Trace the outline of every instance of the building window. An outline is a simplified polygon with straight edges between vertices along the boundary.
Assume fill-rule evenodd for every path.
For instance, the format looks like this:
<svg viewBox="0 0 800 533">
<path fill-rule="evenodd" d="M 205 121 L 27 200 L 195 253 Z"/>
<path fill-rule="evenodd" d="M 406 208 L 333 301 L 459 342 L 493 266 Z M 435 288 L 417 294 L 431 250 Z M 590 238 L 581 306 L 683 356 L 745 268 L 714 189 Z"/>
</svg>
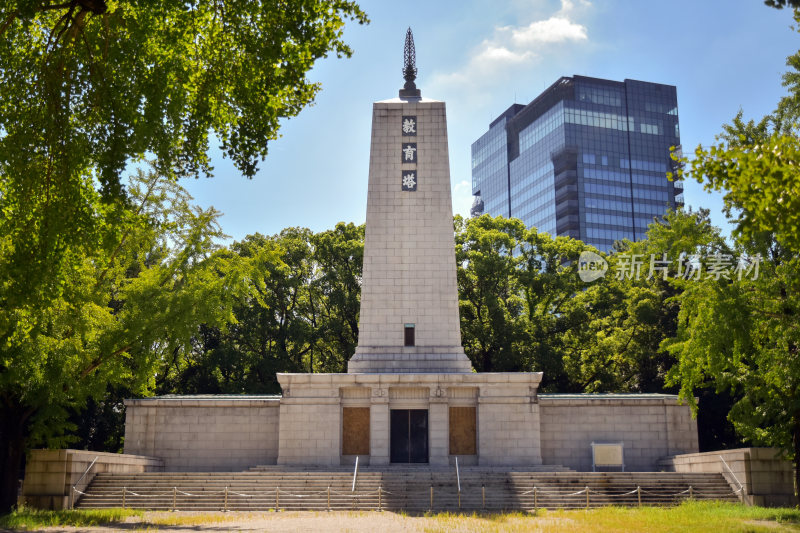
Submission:
<svg viewBox="0 0 800 533">
<path fill-rule="evenodd" d="M 415 346 L 415 324 L 405 324 L 404 329 L 404 346 Z"/>
</svg>

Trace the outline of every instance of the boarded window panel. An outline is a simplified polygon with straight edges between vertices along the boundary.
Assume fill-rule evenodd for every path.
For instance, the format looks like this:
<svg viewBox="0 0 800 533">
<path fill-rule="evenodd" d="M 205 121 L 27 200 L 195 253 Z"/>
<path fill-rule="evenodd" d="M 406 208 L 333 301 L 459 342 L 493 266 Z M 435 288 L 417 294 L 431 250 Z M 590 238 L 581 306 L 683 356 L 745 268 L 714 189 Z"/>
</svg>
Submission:
<svg viewBox="0 0 800 533">
<path fill-rule="evenodd" d="M 449 407 L 449 441 L 450 455 L 476 455 L 476 407 Z"/>
<path fill-rule="evenodd" d="M 343 424 L 342 431 L 342 455 L 368 455 L 370 452 L 369 442 L 370 428 L 370 407 L 344 407 L 342 415 Z"/>
</svg>

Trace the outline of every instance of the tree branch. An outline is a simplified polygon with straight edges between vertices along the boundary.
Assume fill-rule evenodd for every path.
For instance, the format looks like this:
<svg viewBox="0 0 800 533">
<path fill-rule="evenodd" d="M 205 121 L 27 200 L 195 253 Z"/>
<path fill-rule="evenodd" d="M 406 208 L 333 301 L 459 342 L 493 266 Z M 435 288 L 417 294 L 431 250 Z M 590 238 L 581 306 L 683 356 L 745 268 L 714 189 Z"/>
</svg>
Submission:
<svg viewBox="0 0 800 533">
<path fill-rule="evenodd" d="M 132 348 L 132 345 L 127 345 L 109 354 L 104 355 L 97 358 L 85 369 L 81 373 L 78 379 L 82 379 L 88 376 L 92 372 L 103 364 L 107 360 L 128 351 Z"/>
<path fill-rule="evenodd" d="M 109 265 L 100 274 L 95 285 L 95 289 L 99 286 L 110 268 L 110 264 L 114 261 L 131 232 L 129 227 L 125 233 L 109 259 Z M 138 217 L 152 193 L 158 180 L 161 176 L 157 173 L 154 173 L 154 180 L 149 184 L 148 189 L 139 206 L 136 212 L 136 216 Z"/>
<path fill-rule="evenodd" d="M 45 54 L 49 55 L 51 43 L 55 46 L 58 42 L 65 31 L 71 26 L 72 20 L 72 14 L 75 7 L 73 4 L 68 11 L 63 15 L 61 16 L 53 27 L 48 37 L 47 43 L 45 47 Z M 60 30 L 55 38 L 53 42 L 53 37 L 56 31 L 63 21 L 64 27 Z"/>
<path fill-rule="evenodd" d="M 1 37 L 4 32 L 8 28 L 18 15 L 18 11 L 14 9 L 11 13 L 6 19 L 2 26 L 0 26 L 0 35 Z"/>
</svg>

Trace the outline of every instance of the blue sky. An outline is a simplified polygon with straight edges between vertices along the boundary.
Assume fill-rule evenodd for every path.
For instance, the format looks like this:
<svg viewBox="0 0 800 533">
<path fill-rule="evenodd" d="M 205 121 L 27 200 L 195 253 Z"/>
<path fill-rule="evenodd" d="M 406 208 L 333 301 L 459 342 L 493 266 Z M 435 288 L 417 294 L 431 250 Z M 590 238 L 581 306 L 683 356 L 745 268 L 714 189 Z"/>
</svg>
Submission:
<svg viewBox="0 0 800 533">
<path fill-rule="evenodd" d="M 682 145 L 688 154 L 699 144 L 709 144 L 741 107 L 746 117 L 757 118 L 771 111 L 785 91 L 780 84 L 787 56 L 800 49 L 800 35 L 792 30 L 792 11 L 767 8 L 760 0 L 674 1 L 617 0 L 405 1 L 366 0 L 359 3 L 373 21 L 367 26 L 348 25 L 344 37 L 354 50 L 352 59 L 325 58 L 316 65 L 309 78 L 323 84 L 315 104 L 281 126 L 282 138 L 272 144 L 256 178 L 244 179 L 216 150 L 213 155 L 216 177 L 182 182 L 200 205 L 213 206 L 223 212 L 222 229 L 237 241 L 250 233 L 275 234 L 285 227 L 300 226 L 322 232 L 340 221 L 362 223 L 365 219 L 372 102 L 395 97 L 402 84 L 403 42 L 407 26 L 414 31 L 419 72 L 417 84 L 425 97 L 446 101 L 454 211 L 466 215 L 471 204 L 470 144 L 488 129 L 488 123 L 514 102 L 526 104 L 559 77 L 577 74 L 618 80 L 633 79 L 677 85 Z M 686 183 L 686 205 L 711 208 L 715 224 L 725 227 L 720 195 L 705 193 L 694 181 Z"/>
</svg>

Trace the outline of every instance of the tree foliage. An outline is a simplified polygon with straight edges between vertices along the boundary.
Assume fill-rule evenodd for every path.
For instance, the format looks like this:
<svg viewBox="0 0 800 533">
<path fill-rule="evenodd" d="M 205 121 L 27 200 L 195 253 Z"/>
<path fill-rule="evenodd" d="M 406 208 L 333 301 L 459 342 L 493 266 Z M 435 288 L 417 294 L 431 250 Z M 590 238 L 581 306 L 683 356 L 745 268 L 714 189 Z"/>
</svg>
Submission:
<svg viewBox="0 0 800 533">
<path fill-rule="evenodd" d="M 368 21 L 355 2 L 318 0 L 264 2 L 259 0 L 127 2 L 108 0 L 73 0 L 57 4 L 36 0 L 7 1 L 0 22 L 0 178 L 5 180 L 1 222 L 13 236 L 13 244 L 2 253 L 16 274 L 5 290 L 4 299 L 20 300 L 57 294 L 61 283 L 60 271 L 72 245 L 91 254 L 103 236 L 102 224 L 114 224 L 114 213 L 97 214 L 84 192 L 86 179 L 98 182 L 101 198 L 108 203 L 125 199 L 121 176 L 129 163 L 154 158 L 158 174 L 174 178 L 212 173 L 208 149 L 213 138 L 219 141 L 221 150 L 246 177 L 255 175 L 258 160 L 266 155 L 269 142 L 277 138 L 281 119 L 292 117 L 312 101 L 321 87 L 306 77 L 316 60 L 330 53 L 348 57 L 352 50 L 341 40 L 345 20 Z"/>
<path fill-rule="evenodd" d="M 216 213 L 193 209 L 176 179 L 212 174 L 209 153 L 213 141 L 245 176 L 253 177 L 270 141 L 277 138 L 281 120 L 295 116 L 321 89 L 306 76 L 317 60 L 331 53 L 348 57 L 352 50 L 341 40 L 345 20 L 367 23 L 366 15 L 350 0 L 310 0 L 263 2 L 258 0 L 127 2 L 108 0 L 69 0 L 65 2 L 5 1 L 0 18 L 0 351 L 0 450 L 4 464 L 0 511 L 13 504 L 20 453 L 28 443 L 49 442 L 63 430 L 67 411 L 122 385 L 132 392 L 144 392 L 192 346 L 200 323 L 210 331 L 236 321 L 226 310 L 238 282 L 253 277 L 245 270 L 256 263 L 213 252 Z M 132 166 L 144 165 L 145 157 L 155 167 L 152 174 L 140 175 L 126 191 L 124 177 Z"/>
<path fill-rule="evenodd" d="M 201 327 L 191 354 L 175 364 L 157 385 L 161 393 L 280 393 L 276 372 L 344 372 L 357 344 L 364 227 L 341 223 L 334 229 L 314 234 L 305 228 L 288 228 L 275 236 L 251 235 L 231 246 L 231 257 L 249 263 L 247 289 L 233 307 L 235 321 L 224 328 Z"/>
<path fill-rule="evenodd" d="M 750 441 L 780 448 L 795 462 L 796 482 L 800 483 L 800 333 L 797 328 L 800 310 L 800 147 L 797 143 L 800 95 L 800 56 L 799 52 L 786 61 L 792 70 L 783 77 L 789 94 L 780 101 L 775 112 L 759 121 L 744 121 L 740 111 L 719 137 L 718 143 L 708 148 L 698 147 L 687 172 L 707 189 L 722 191 L 726 213 L 735 223 L 734 240 L 727 254 L 762 258 L 758 277 L 710 279 L 685 287 L 677 336 L 663 345 L 680 360 L 671 376 L 673 382 L 681 384 L 681 396 L 693 405 L 695 388 L 709 386 L 739 396 L 728 416 L 740 434 Z M 800 10 L 795 10 L 795 20 L 800 22 Z"/>
<path fill-rule="evenodd" d="M 478 371 L 544 371 L 542 391 L 554 392 L 663 392 L 666 373 L 673 360 L 660 346 L 661 340 L 675 332 L 678 306 L 666 300 L 674 293 L 668 283 L 657 280 L 618 278 L 615 273 L 617 255 L 606 255 L 611 267 L 607 275 L 589 284 L 582 282 L 577 273 L 578 258 L 583 251 L 599 252 L 577 240 L 562 237 L 554 238 L 533 228 L 528 230 L 520 220 L 485 216 L 466 220 L 456 217 L 456 241 L 462 337 L 465 350 Z M 706 213 L 672 212 L 661 225 L 652 225 L 648 240 L 638 243 L 626 243 L 624 253 L 646 255 L 663 246 L 671 250 L 689 242 L 705 242 L 711 232 Z"/>
<path fill-rule="evenodd" d="M 764 4 L 771 7 L 775 8 L 780 9 L 787 6 L 793 8 L 800 8 L 800 0 L 764 0 Z"/>
<path fill-rule="evenodd" d="M 235 276 L 214 242 L 222 235 L 216 223 L 217 212 L 194 207 L 188 194 L 173 181 L 158 174 L 141 172 L 131 180 L 129 206 L 114 210 L 118 218 L 114 226 L 105 226 L 102 237 L 115 245 L 100 249 L 106 253 L 80 254 L 71 250 L 72 267 L 61 280 L 60 296 L 23 305 L 0 308 L 0 447 L 3 453 L 3 506 L 13 505 L 20 455 L 27 446 L 37 444 L 59 445 L 68 423 L 67 411 L 91 398 L 103 399 L 108 387 L 124 386 L 134 394 L 145 394 L 152 386 L 162 364 L 188 350 L 199 324 L 223 325 L 233 321 L 228 299 L 239 293 L 245 273 Z M 84 192 L 96 213 L 101 214 L 108 206 L 87 182 Z M 0 242 L 7 246 L 15 241 L 8 235 L 0 234 Z M 0 271 L 0 279 L 9 280 L 7 271 Z"/>
</svg>

